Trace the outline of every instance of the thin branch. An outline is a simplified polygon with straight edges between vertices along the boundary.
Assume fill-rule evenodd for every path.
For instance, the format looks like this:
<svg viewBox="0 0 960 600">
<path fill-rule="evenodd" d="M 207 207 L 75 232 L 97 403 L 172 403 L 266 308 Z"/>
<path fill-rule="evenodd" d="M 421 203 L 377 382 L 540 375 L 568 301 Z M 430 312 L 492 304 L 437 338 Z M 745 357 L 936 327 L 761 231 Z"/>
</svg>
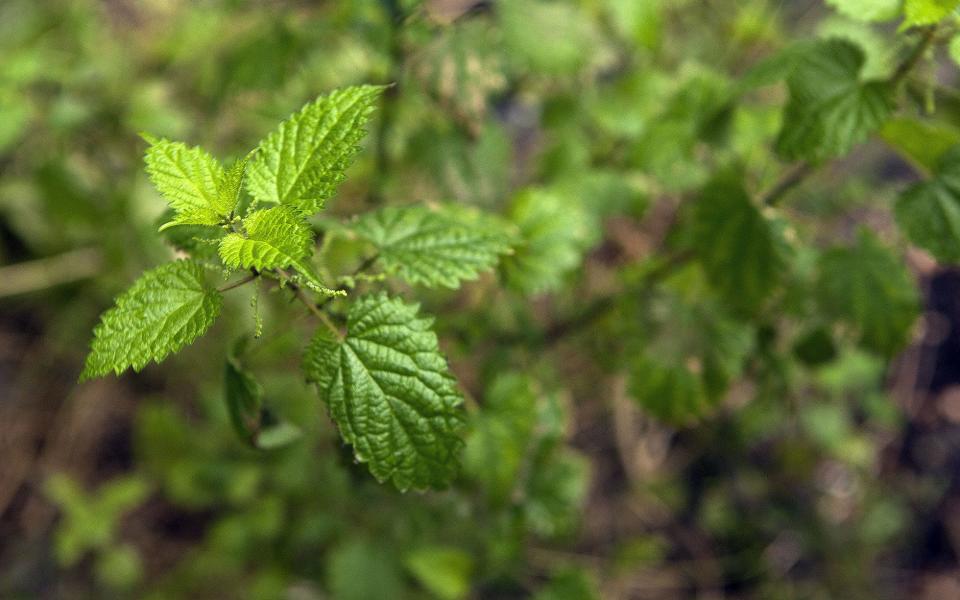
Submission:
<svg viewBox="0 0 960 600">
<path fill-rule="evenodd" d="M 37 291 L 95 276 L 101 271 L 103 264 L 103 257 L 100 251 L 94 248 L 82 248 L 58 255 L 0 267 L 0 297 L 9 296 Z"/>
<path fill-rule="evenodd" d="M 900 63 L 888 81 L 893 86 L 897 86 L 916 66 L 933 43 L 935 39 L 936 29 L 936 25 L 925 28 L 922 39 L 913 49 L 904 61 Z"/>
<path fill-rule="evenodd" d="M 789 170 L 769 191 L 762 195 L 761 199 L 761 203 L 766 206 L 776 206 L 785 195 L 800 184 L 810 175 L 815 171 L 815 166 L 807 161 L 802 161 Z"/>
<path fill-rule="evenodd" d="M 317 304 L 308 297 L 299 286 L 291 282 L 292 277 L 288 272 L 283 269 L 276 269 L 277 272 L 285 278 L 286 284 L 294 294 L 295 298 L 299 301 L 315 316 L 334 334 L 336 338 L 342 340 L 344 336 L 340 331 L 333 323 L 326 314 L 321 311 Z"/>
<path fill-rule="evenodd" d="M 226 285 L 219 287 L 217 291 L 222 293 L 236 288 L 244 285 L 254 280 L 259 277 L 259 273 L 251 273 L 251 274 L 241 279 Z"/>
</svg>

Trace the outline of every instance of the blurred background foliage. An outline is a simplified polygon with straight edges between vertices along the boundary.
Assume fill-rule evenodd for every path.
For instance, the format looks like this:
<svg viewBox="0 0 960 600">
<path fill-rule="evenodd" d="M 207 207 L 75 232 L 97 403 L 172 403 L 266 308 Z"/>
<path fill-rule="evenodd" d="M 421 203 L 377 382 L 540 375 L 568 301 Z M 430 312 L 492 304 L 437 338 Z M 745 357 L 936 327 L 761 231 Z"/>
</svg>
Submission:
<svg viewBox="0 0 960 600">
<path fill-rule="evenodd" d="M 863 48 L 868 76 L 888 76 L 903 50 L 894 24 L 868 25 L 814 0 L 353 0 L 349 2 L 206 0 L 4 0 L 0 5 L 0 522 L 0 596 L 7 598 L 441 598 L 815 598 L 960 597 L 960 371 L 957 360 L 960 276 L 900 240 L 889 215 L 895 193 L 959 139 L 960 106 L 954 88 L 911 83 L 915 107 L 888 124 L 881 134 L 898 152 L 875 140 L 817 174 L 790 198 L 784 223 L 784 288 L 771 303 L 753 303 L 748 285 L 719 286 L 696 264 L 679 265 L 653 289 L 618 296 L 600 312 L 581 309 L 664 267 L 654 249 L 700 239 L 695 225 L 665 240 L 684 197 L 733 164 L 750 190 L 768 189 L 784 168 L 772 150 L 787 93 L 755 67 L 801 38 L 837 36 Z M 405 495 L 375 483 L 340 444 L 314 393 L 301 384 L 295 360 L 309 332 L 276 295 L 264 299 L 264 338 L 243 358 L 256 371 L 272 410 L 301 429 L 301 438 L 270 451 L 247 448 L 235 435 L 223 399 L 225 346 L 253 328 L 253 318 L 220 324 L 214 335 L 144 373 L 74 385 L 97 316 L 141 270 L 171 256 L 196 233 L 171 230 L 166 240 L 154 235 L 165 207 L 143 172 L 141 131 L 201 144 L 222 156 L 237 156 L 304 102 L 337 86 L 394 81 L 372 125 L 364 152 L 317 227 L 322 229 L 375 204 L 450 201 L 496 211 L 513 221 L 526 243 L 498 271 L 456 292 L 419 290 L 472 408 L 462 476 L 450 491 Z M 890 362 L 885 330 L 857 332 L 838 327 L 829 307 L 842 311 L 850 290 L 827 287 L 818 301 L 809 292 L 820 260 L 841 274 L 863 267 L 898 273 L 901 297 L 881 318 L 912 339 L 904 353 Z M 338 268 L 364 256 L 351 240 L 330 239 L 322 258 Z M 949 55 L 920 67 L 956 79 Z M 920 295 L 927 308 L 921 327 L 910 329 Z M 839 238 L 858 251 L 823 250 Z"/>
</svg>

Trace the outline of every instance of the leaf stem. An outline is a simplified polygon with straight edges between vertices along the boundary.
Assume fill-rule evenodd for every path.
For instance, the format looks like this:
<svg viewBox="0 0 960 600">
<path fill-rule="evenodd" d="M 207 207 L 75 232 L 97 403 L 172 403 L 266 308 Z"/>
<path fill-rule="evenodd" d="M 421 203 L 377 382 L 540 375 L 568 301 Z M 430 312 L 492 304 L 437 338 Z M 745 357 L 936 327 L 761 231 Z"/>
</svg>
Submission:
<svg viewBox="0 0 960 600">
<path fill-rule="evenodd" d="M 806 161 L 802 161 L 789 170 L 772 188 L 761 197 L 761 203 L 766 206 L 776 206 L 788 192 L 795 188 L 817 169 L 813 164 Z"/>
</svg>

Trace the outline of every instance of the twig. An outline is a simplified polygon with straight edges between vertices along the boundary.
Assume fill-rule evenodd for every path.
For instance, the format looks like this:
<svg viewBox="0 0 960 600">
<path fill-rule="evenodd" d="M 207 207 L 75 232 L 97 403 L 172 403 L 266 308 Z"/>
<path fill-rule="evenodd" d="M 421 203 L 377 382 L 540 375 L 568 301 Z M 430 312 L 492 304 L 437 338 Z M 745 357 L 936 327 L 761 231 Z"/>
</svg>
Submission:
<svg viewBox="0 0 960 600">
<path fill-rule="evenodd" d="M 334 334 L 337 339 L 343 340 L 344 336 L 329 318 L 329 317 L 320 310 L 317 304 L 310 300 L 299 286 L 291 282 L 292 277 L 288 272 L 283 269 L 276 269 L 277 272 L 285 278 L 286 284 L 291 290 L 296 298 Z"/>
<path fill-rule="evenodd" d="M 815 168 L 811 163 L 804 161 L 799 163 L 787 172 L 767 193 L 763 194 L 761 201 L 764 206 L 775 206 L 786 194 L 805 180 L 810 175 L 814 172 Z"/>
<path fill-rule="evenodd" d="M 936 25 L 926 28 L 920 42 L 914 48 L 904 61 L 900 63 L 888 81 L 893 86 L 897 86 L 919 62 L 920 60 L 935 40 Z"/>
<path fill-rule="evenodd" d="M 231 283 L 220 287 L 217 291 L 222 293 L 236 288 L 246 284 L 256 279 L 259 275 L 259 273 L 251 273 L 251 274 L 241 279 Z"/>
<path fill-rule="evenodd" d="M 0 267 L 0 297 L 10 296 L 42 290 L 59 285 L 73 282 L 96 275 L 102 268 L 103 259 L 100 251 L 94 248 L 82 248 L 54 256 Z"/>
</svg>

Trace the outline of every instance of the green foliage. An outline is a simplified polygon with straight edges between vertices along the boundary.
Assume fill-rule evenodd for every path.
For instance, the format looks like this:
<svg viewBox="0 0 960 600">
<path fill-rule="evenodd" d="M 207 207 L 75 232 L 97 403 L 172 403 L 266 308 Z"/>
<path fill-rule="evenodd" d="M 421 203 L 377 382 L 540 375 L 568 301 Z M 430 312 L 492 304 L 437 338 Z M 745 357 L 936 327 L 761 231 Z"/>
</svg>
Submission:
<svg viewBox="0 0 960 600">
<path fill-rule="evenodd" d="M 365 134 L 364 127 L 376 101 L 384 89 L 380 86 L 357 86 L 335 91 L 308 104 L 284 122 L 260 144 L 257 154 L 249 170 L 248 189 L 255 199 L 261 202 L 285 204 L 309 215 L 318 212 L 345 177 L 345 172 L 357 150 L 357 145 Z"/>
<path fill-rule="evenodd" d="M 175 219 L 163 225 L 160 230 L 177 225 L 218 225 L 233 209 L 229 196 L 221 194 L 221 185 L 229 186 L 234 174 L 224 182 L 224 169 L 217 160 L 200 147 L 189 147 L 182 143 L 144 136 L 151 145 L 145 156 L 148 173 L 154 185 L 175 211 Z"/>
<path fill-rule="evenodd" d="M 939 260 L 945 262 L 960 262 L 960 146 L 955 146 L 942 157 L 931 180 L 913 186 L 900 195 L 895 208 L 895 213 L 899 226 L 915 244 L 930 251 Z"/>
<path fill-rule="evenodd" d="M 845 40 L 831 39 L 814 43 L 799 55 L 788 79 L 790 98 L 783 115 L 783 124 L 776 143 L 777 152 L 787 159 L 805 159 L 817 162 L 845 154 L 881 126 L 892 110 L 892 89 L 888 82 L 880 81 L 862 81 L 860 75 L 865 60 L 862 50 Z"/>
<path fill-rule="evenodd" d="M 960 5 L 960 1 L 956 0 L 904 0 L 905 25 L 916 26 L 933 24 L 943 19 L 953 12 Z"/>
<path fill-rule="evenodd" d="M 707 185 L 694 207 L 692 218 L 692 236 L 698 257 L 711 284 L 730 305 L 748 314 L 757 311 L 778 283 L 787 265 L 787 253 L 782 234 L 750 199 L 736 176 L 727 176 L 715 180 Z"/>
<path fill-rule="evenodd" d="M 500 255 L 510 251 L 508 227 L 485 215 L 477 215 L 450 207 L 434 210 L 421 206 L 389 207 L 362 216 L 353 226 L 353 230 L 376 247 L 378 260 L 387 271 L 413 284 L 420 284 L 430 287 L 441 286 L 457 289 L 463 280 L 476 279 L 481 272 L 491 269 L 497 264 Z"/>
<path fill-rule="evenodd" d="M 178 351 L 206 332 L 220 313 L 222 298 L 219 292 L 206 283 L 202 266 L 194 261 L 184 260 L 170 263 L 145 272 L 133 286 L 117 298 L 114 307 L 105 312 L 95 330 L 90 352 L 80 380 L 103 376 L 111 372 L 118 374 L 130 367 L 138 372 L 151 361 L 160 362 L 169 354 Z"/>
<path fill-rule="evenodd" d="M 442 600 L 455 600 L 466 597 L 470 588 L 470 576 L 473 569 L 473 562 L 468 554 L 458 548 L 430 546 L 416 549 L 406 557 L 405 564 L 412 575 L 428 590 L 436 597 Z"/>
<path fill-rule="evenodd" d="M 895 18 L 901 14 L 903 1 L 899 0 L 827 0 L 828 4 L 835 7 L 838 12 L 851 18 L 866 21 L 885 21 Z"/>
<path fill-rule="evenodd" d="M 315 382 L 345 441 L 353 446 L 356 459 L 366 464 L 379 481 L 391 480 L 399 490 L 446 486 L 456 473 L 458 455 L 462 442 L 458 434 L 462 426 L 461 397 L 439 349 L 436 336 L 431 329 L 431 319 L 417 317 L 418 307 L 381 294 L 361 297 L 350 307 L 345 338 L 336 340 L 327 330 L 319 329 L 306 353 L 303 367 L 308 381 Z"/>
<path fill-rule="evenodd" d="M 513 254 L 504 258 L 502 262 L 502 270 L 508 284 L 528 294 L 542 293 L 560 287 L 564 276 L 578 264 L 588 233 L 587 215 L 576 203 L 555 192 L 543 189 L 531 189 L 520 193 L 514 198 L 509 211 L 509 219 L 517 228 L 519 233 Z"/>
<path fill-rule="evenodd" d="M 219 250 L 220 257 L 227 266 L 236 269 L 256 269 L 260 271 L 282 268 L 297 264 L 310 253 L 313 241 L 313 231 L 298 210 L 285 206 L 276 206 L 268 209 L 256 211 L 248 215 L 243 221 L 244 234 L 236 233 L 229 234 L 220 241 Z"/>
<path fill-rule="evenodd" d="M 819 262 L 818 288 L 823 311 L 845 321 L 855 329 L 864 347 L 884 355 L 891 354 L 903 345 L 917 315 L 918 301 L 916 289 L 908 271 L 875 235 L 861 231 L 854 246 L 835 248 L 824 253 Z"/>
</svg>

